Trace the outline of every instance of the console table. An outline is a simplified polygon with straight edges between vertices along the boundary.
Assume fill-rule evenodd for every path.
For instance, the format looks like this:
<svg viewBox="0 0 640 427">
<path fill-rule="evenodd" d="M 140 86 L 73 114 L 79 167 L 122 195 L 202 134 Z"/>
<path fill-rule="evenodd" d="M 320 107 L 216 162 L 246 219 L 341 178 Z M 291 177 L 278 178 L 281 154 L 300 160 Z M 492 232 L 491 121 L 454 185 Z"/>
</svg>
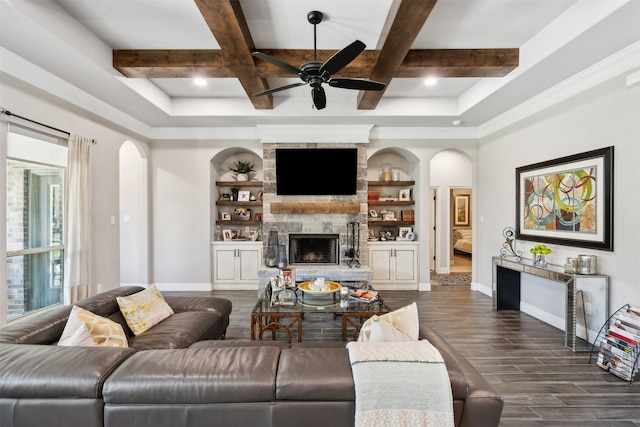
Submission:
<svg viewBox="0 0 640 427">
<path fill-rule="evenodd" d="M 526 273 L 565 285 L 566 296 L 565 319 L 565 345 L 573 351 L 591 351 L 591 343 L 596 339 L 599 328 L 608 320 L 608 295 L 609 277 L 602 275 L 589 275 L 567 274 L 560 270 L 559 266 L 551 265 L 547 268 L 535 267 L 530 260 L 518 260 L 493 256 L 493 267 L 492 294 L 494 310 L 520 310 L 520 273 Z M 586 332 L 586 339 L 579 338 L 576 332 L 578 326 L 583 326 Z M 583 298 L 578 298 L 581 292 Z"/>
</svg>

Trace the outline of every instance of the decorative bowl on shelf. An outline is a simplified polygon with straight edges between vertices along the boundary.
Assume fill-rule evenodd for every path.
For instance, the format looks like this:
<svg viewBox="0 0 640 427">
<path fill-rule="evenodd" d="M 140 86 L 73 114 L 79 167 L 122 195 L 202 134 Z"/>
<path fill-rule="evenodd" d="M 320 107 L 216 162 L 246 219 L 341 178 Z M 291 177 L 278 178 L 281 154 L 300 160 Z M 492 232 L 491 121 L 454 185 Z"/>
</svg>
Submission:
<svg viewBox="0 0 640 427">
<path fill-rule="evenodd" d="M 339 283 L 329 281 L 325 281 L 326 289 L 324 290 L 316 290 L 312 289 L 312 284 L 313 286 L 314 281 L 301 282 L 297 287 L 303 292 L 313 295 L 326 295 L 334 293 L 339 290 L 340 290 L 341 286 Z"/>
</svg>

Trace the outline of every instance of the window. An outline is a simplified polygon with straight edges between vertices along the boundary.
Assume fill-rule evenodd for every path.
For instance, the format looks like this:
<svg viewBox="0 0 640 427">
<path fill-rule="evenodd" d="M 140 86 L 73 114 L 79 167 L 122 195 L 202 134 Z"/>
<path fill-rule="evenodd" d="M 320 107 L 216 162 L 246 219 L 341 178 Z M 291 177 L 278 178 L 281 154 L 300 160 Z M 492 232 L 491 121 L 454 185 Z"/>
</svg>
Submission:
<svg viewBox="0 0 640 427">
<path fill-rule="evenodd" d="M 11 124 L 7 136 L 7 156 L 6 165 L 7 259 L 6 306 L 7 320 L 62 302 L 63 296 L 64 264 L 64 250 L 65 180 L 67 161 L 67 148 L 64 140 Z"/>
</svg>

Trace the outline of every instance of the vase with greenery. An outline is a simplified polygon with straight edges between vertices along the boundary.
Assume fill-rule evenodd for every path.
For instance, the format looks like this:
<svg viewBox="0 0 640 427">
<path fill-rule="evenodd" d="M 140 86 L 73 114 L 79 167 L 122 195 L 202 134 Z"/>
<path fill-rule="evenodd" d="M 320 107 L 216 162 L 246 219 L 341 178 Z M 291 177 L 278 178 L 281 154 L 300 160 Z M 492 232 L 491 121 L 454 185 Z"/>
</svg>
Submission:
<svg viewBox="0 0 640 427">
<path fill-rule="evenodd" d="M 237 174 L 236 181 L 249 181 L 249 173 L 254 172 L 255 165 L 248 161 L 244 161 L 238 160 L 233 165 L 233 167 L 229 167 L 229 169 Z"/>
<path fill-rule="evenodd" d="M 236 201 L 238 200 L 238 196 L 239 188 L 237 187 L 232 187 L 231 189 L 232 197 L 232 201 Z"/>
<path fill-rule="evenodd" d="M 550 254 L 551 250 L 544 245 L 536 245 L 529 250 L 533 255 L 533 261 L 535 266 L 545 268 L 547 265 L 546 255 Z"/>
</svg>

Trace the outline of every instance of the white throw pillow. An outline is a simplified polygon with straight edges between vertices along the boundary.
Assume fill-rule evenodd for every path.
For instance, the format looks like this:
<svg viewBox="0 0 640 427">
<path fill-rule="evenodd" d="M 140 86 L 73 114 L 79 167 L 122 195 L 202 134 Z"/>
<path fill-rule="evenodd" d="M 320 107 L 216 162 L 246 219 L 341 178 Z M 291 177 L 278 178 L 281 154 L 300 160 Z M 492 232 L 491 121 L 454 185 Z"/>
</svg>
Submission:
<svg viewBox="0 0 640 427">
<path fill-rule="evenodd" d="M 358 337 L 358 341 L 365 342 L 414 341 L 418 340 L 419 334 L 419 320 L 416 302 L 413 303 L 392 312 L 379 316 L 373 316 L 364 323 L 361 329 Z"/>
<path fill-rule="evenodd" d="M 121 311 L 127 323 L 134 335 L 138 335 L 149 329 L 175 313 L 164 299 L 161 293 L 154 285 L 150 285 L 147 289 L 129 296 L 117 297 L 117 301 Z"/>
<path fill-rule="evenodd" d="M 128 341 L 121 325 L 117 323 L 76 306 L 73 306 L 68 320 L 58 343 L 59 346 L 99 346 L 128 347 Z"/>
</svg>

